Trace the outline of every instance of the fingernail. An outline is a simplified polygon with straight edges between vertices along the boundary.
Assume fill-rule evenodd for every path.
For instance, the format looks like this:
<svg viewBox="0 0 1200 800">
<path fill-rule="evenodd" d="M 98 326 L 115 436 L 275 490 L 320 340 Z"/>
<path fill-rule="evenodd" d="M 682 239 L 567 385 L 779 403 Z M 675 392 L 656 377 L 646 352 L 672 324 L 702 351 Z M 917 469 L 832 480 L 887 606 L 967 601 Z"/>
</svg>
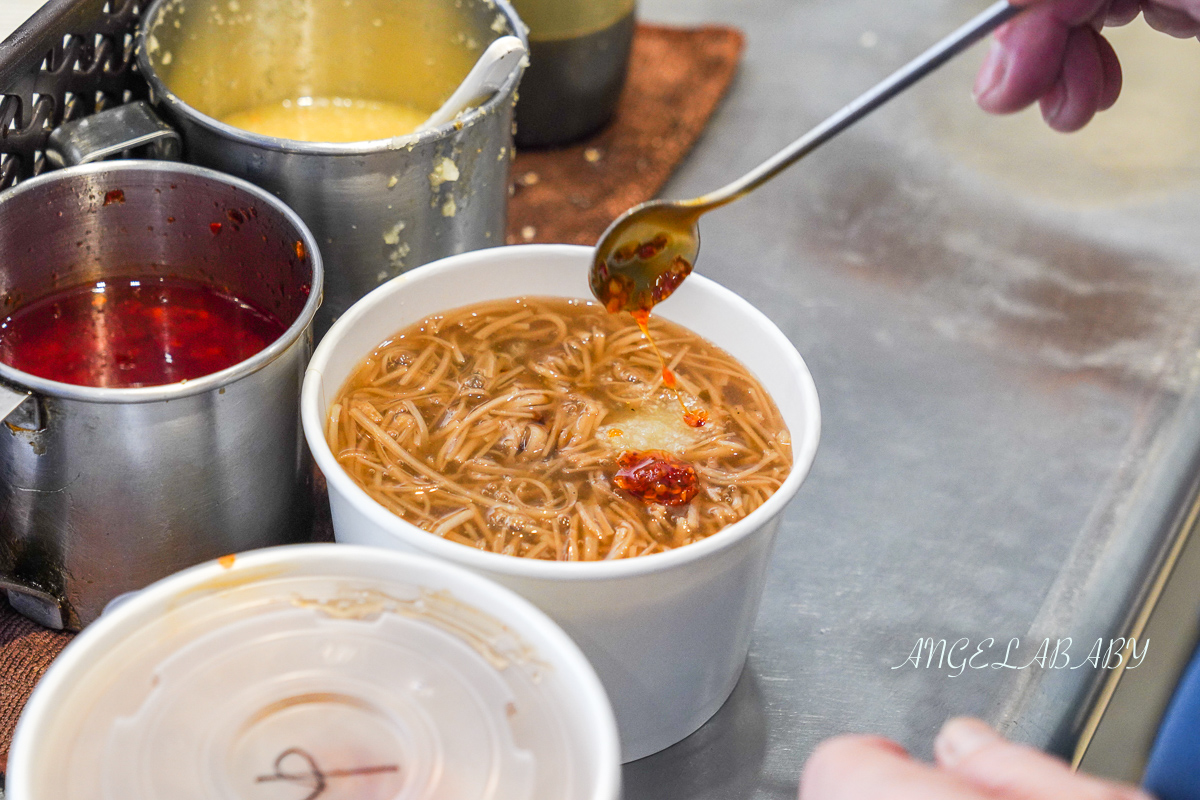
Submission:
<svg viewBox="0 0 1200 800">
<path fill-rule="evenodd" d="M 935 741 L 934 748 L 938 763 L 945 767 L 953 767 L 968 757 L 982 749 L 1003 740 L 992 728 L 977 719 L 967 718 L 955 718 L 949 720 L 944 724 Z"/>
<path fill-rule="evenodd" d="M 977 103 L 984 104 L 990 95 L 999 88 L 1008 70 L 1008 59 L 1007 50 L 998 42 L 994 41 L 991 45 L 979 72 L 973 91 Z"/>
<path fill-rule="evenodd" d="M 1046 122 L 1053 126 L 1058 116 L 1066 103 L 1068 93 L 1061 82 L 1057 82 L 1041 99 L 1040 103 L 1043 117 Z"/>
</svg>

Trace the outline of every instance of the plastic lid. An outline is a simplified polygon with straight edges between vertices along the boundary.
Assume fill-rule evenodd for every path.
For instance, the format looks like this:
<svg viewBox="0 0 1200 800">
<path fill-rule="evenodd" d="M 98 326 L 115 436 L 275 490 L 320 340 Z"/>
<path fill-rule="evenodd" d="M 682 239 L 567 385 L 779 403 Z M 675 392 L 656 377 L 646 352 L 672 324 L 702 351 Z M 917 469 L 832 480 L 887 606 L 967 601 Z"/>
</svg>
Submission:
<svg viewBox="0 0 1200 800">
<path fill-rule="evenodd" d="M 524 601 L 476 576 L 424 559 L 341 545 L 280 548 L 240 557 L 228 568 L 210 564 L 168 579 L 115 608 L 72 643 L 39 686 L 18 728 L 10 771 L 10 798 L 72 797 L 135 800 L 236 798 L 250 800 L 379 800 L 495 798 L 616 798 L 615 726 L 596 677 L 564 634 Z M 610 731 L 613 749 L 608 755 L 603 744 Z"/>
</svg>

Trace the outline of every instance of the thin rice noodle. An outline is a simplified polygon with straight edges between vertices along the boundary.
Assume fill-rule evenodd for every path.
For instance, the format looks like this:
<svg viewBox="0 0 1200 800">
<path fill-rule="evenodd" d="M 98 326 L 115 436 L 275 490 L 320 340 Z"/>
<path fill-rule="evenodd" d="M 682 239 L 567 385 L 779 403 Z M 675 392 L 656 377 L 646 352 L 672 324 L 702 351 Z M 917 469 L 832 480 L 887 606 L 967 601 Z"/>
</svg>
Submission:
<svg viewBox="0 0 1200 800">
<path fill-rule="evenodd" d="M 706 425 L 669 438 L 672 454 L 695 467 L 701 490 L 690 502 L 677 506 L 648 504 L 618 488 L 613 482 L 623 426 L 646 428 L 671 408 L 680 419 L 683 414 L 663 382 L 662 365 L 628 315 L 611 315 L 593 303 L 551 298 L 521 298 L 478 304 L 430 317 L 390 338 L 358 366 L 329 411 L 326 436 L 341 466 L 379 503 L 411 523 L 446 539 L 487 551 L 547 560 L 600 560 L 632 557 L 677 548 L 704 538 L 753 512 L 780 486 L 792 466 L 790 439 L 780 413 L 756 379 L 729 355 L 678 325 L 653 317 L 650 330 L 675 376 L 683 404 L 708 412 Z"/>
</svg>

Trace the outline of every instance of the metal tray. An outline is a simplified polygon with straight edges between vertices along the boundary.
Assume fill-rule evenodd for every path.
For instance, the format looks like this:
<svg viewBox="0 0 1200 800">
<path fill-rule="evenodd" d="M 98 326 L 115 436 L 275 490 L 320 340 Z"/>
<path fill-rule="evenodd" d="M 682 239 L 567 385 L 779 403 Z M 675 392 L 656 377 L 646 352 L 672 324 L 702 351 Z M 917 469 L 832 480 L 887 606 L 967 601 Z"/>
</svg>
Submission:
<svg viewBox="0 0 1200 800">
<path fill-rule="evenodd" d="M 44 152 L 47 138 L 56 125 L 147 96 L 147 86 L 138 74 L 134 56 L 134 29 L 146 4 L 140 0 L 50 0 L 31 19 L 0 44 L 0 191 L 22 180 L 39 174 L 47 168 Z"/>
<path fill-rule="evenodd" d="M 975 107 L 970 91 L 984 48 L 971 50 L 753 195 L 705 218 L 698 270 L 741 293 L 782 327 L 808 361 L 821 397 L 824 429 L 813 471 L 783 520 L 746 671 L 730 702 L 689 741 L 625 768 L 627 800 L 794 799 L 803 761 L 821 739 L 846 730 L 887 734 L 925 758 L 941 722 L 955 714 L 981 715 L 1015 738 L 1079 760 L 1121 670 L 1003 668 L 1006 645 L 1019 637 L 1008 663 L 1025 666 L 1045 639 L 1072 638 L 1071 666 L 1079 666 L 1096 641 L 1137 634 L 1196 517 L 1200 429 L 1200 150 L 1193 146 L 1199 50 L 1150 30 L 1140 21 L 1110 34 L 1126 68 L 1123 98 L 1079 135 L 1047 131 L 1035 109 L 1010 118 L 989 117 Z M 906 4 L 902 14 L 887 0 L 802 3 L 786 0 L 642 0 L 643 17 L 680 24 L 728 23 L 747 32 L 747 54 L 729 98 L 663 195 L 688 198 L 725 183 L 812 126 L 987 4 L 970 0 Z M 918 639 L 995 643 L 965 673 L 908 662 Z M 1154 661 L 1172 649 L 1152 640 L 1146 659 Z"/>
</svg>

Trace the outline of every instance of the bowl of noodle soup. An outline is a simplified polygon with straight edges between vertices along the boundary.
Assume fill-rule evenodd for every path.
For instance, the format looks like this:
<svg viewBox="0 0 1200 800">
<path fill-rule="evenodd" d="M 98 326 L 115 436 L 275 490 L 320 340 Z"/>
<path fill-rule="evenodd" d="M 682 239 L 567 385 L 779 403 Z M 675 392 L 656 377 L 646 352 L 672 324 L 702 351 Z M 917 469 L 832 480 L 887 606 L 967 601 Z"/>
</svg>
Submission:
<svg viewBox="0 0 1200 800">
<path fill-rule="evenodd" d="M 541 502 L 572 505 L 567 513 L 538 525 L 550 533 L 550 544 L 532 538 L 517 547 L 491 553 L 487 542 L 464 540 L 480 525 L 515 508 L 528 511 L 529 496 L 548 493 L 530 479 L 511 495 L 477 495 L 477 512 L 439 512 L 440 520 L 407 522 L 403 498 L 393 501 L 369 484 L 388 468 L 359 471 L 341 419 L 343 392 L 360 379 L 365 361 L 409 326 L 448 318 L 460 307 L 524 297 L 519 313 L 532 329 L 551 329 L 568 298 L 577 306 L 586 298 L 592 248 L 564 245 L 525 245 L 469 252 L 421 267 L 384 284 L 350 308 L 323 339 L 308 366 L 300 405 L 305 435 L 316 462 L 326 476 L 336 540 L 426 554 L 467 567 L 518 592 L 546 612 L 572 636 L 592 662 L 614 705 L 625 762 L 652 754 L 686 737 L 711 717 L 731 694 L 745 661 L 780 515 L 806 477 L 817 448 L 821 416 L 815 386 L 802 358 L 779 329 L 744 299 L 699 274 L 692 277 L 655 310 L 651 329 L 665 352 L 683 349 L 704 368 L 688 374 L 678 357 L 670 362 L 682 385 L 704 396 L 715 426 L 740 414 L 739 401 L 759 400 L 779 415 L 780 430 L 766 448 L 723 478 L 698 464 L 701 481 L 726 481 L 721 491 L 702 490 L 689 505 L 652 509 L 659 517 L 650 540 L 631 536 L 637 522 L 624 515 L 630 493 L 613 490 L 604 479 L 587 489 L 567 487 L 568 499 Z M 638 420 L 598 424 L 585 397 L 565 410 L 539 410 L 547 397 L 514 384 L 497 409 L 496 451 L 508 449 L 516 461 L 545 442 L 587 438 L 569 449 L 574 459 L 556 472 L 570 474 L 591 469 L 604 453 L 590 446 L 590 439 L 638 439 Z M 441 486 L 473 455 L 469 437 L 487 426 L 482 402 L 455 423 L 463 433 L 429 456 L 417 457 L 410 444 L 429 432 L 389 428 L 388 460 L 410 465 L 431 495 L 466 494 L 474 490 Z M 436 382 L 442 359 L 464 361 L 453 340 L 446 346 L 454 358 L 418 350 L 401 360 L 381 362 L 359 391 L 381 393 L 383 384 L 409 371 L 422 374 L 418 391 Z M 769 398 L 728 391 L 723 405 L 699 375 L 719 373 L 723 366 L 703 360 L 722 350 L 755 378 Z M 628 315 L 614 315 L 605 331 L 606 343 L 632 347 L 642 334 Z M 607 531 L 600 551 L 567 542 L 575 529 Z M 481 370 L 506 381 L 505 365 L 528 361 L 520 347 L 508 344 L 507 358 Z M 511 318 L 496 310 L 497 324 L 476 325 L 471 335 L 485 341 Z M 376 433 L 390 421 L 359 412 L 353 425 Z M 691 330 L 707 341 L 677 348 L 675 325 Z M 700 531 L 693 507 L 717 522 Z M 766 464 L 779 474 L 771 483 L 760 477 Z M 642 351 L 630 368 L 651 363 Z M 434 508 L 426 498 L 416 515 Z M 429 414 L 411 414 L 430 426 Z M 516 423 L 535 417 L 540 425 Z M 546 375 L 546 386 L 562 377 Z"/>
</svg>

